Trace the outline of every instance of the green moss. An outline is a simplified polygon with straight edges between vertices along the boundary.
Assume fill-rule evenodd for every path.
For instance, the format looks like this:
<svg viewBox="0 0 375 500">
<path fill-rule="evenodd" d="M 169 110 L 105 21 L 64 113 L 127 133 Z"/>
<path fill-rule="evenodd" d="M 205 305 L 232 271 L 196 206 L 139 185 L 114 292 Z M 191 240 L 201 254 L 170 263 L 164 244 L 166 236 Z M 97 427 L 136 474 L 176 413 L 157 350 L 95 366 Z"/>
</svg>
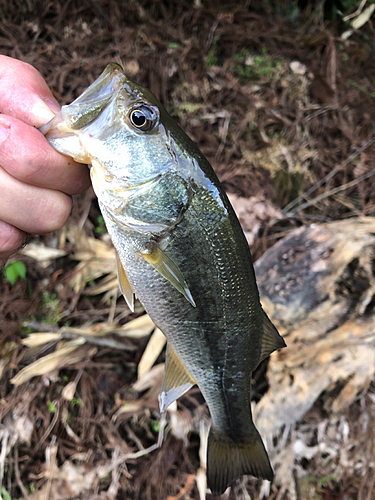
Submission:
<svg viewBox="0 0 375 500">
<path fill-rule="evenodd" d="M 42 306 L 45 312 L 45 316 L 42 320 L 42 322 L 53 325 L 57 325 L 61 318 L 61 314 L 60 310 L 59 299 L 55 293 L 50 293 L 46 291 L 42 291 Z"/>
<path fill-rule="evenodd" d="M 282 168 L 275 173 L 274 181 L 275 195 L 275 201 L 281 206 L 285 206 L 303 193 L 304 189 L 303 177 L 302 173 L 298 172 L 291 172 L 286 168 Z"/>
<path fill-rule="evenodd" d="M 242 83 L 249 81 L 269 80 L 282 70 L 285 64 L 282 60 L 277 59 L 270 55 L 268 55 L 266 49 L 262 50 L 261 54 L 255 54 L 246 49 L 241 49 L 238 53 L 234 54 L 232 58 L 235 63 L 233 67 L 233 73 L 238 79 Z"/>
</svg>

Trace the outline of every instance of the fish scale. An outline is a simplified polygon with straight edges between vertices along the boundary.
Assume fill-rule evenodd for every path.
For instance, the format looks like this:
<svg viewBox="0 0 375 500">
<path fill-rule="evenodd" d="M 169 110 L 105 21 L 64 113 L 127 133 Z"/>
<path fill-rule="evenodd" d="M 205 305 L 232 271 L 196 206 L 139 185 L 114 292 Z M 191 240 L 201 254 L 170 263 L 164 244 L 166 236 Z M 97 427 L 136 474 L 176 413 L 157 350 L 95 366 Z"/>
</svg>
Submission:
<svg viewBox="0 0 375 500">
<path fill-rule="evenodd" d="M 208 440 L 207 471 L 208 485 L 214 494 L 220 494 L 241 475 L 249 473 L 261 478 L 272 479 L 273 473 L 264 445 L 252 419 L 250 403 L 250 389 L 251 373 L 265 357 L 286 344 L 261 308 L 249 247 L 237 218 L 212 168 L 197 147 L 177 125 L 150 91 L 129 81 L 118 64 L 110 64 L 98 79 L 72 105 L 64 106 L 59 114 L 41 129 L 53 147 L 81 162 L 90 164 L 92 181 L 108 231 L 119 256 L 118 263 L 120 287 L 131 310 L 136 295 L 154 322 L 167 337 L 165 372 L 161 396 L 161 412 L 196 383 L 204 396 L 213 418 Z"/>
</svg>

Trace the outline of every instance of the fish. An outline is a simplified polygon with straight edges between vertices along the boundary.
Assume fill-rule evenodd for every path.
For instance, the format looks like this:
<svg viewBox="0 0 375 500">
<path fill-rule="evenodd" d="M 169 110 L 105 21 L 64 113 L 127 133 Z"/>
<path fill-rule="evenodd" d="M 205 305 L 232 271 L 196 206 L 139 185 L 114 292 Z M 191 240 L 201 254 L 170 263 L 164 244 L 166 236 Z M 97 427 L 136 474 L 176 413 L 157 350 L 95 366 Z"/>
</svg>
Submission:
<svg viewBox="0 0 375 500">
<path fill-rule="evenodd" d="M 212 422 L 208 439 L 207 462 L 207 484 L 214 495 L 220 495 L 237 479 L 246 474 L 269 480 L 273 479 L 273 470 L 262 439 L 253 422 L 250 401 L 251 375 L 261 361 L 274 351 L 287 345 L 262 308 L 249 247 L 236 215 L 212 167 L 193 141 L 188 137 L 149 90 L 127 79 L 120 65 L 111 62 L 93 84 L 40 129 L 52 146 L 61 153 L 89 166 L 92 183 L 107 229 L 117 253 L 118 276 L 120 288 L 130 309 L 134 311 L 134 295 L 138 298 L 155 324 L 167 338 L 165 371 L 160 400 L 161 412 L 197 383 L 209 408 Z"/>
</svg>

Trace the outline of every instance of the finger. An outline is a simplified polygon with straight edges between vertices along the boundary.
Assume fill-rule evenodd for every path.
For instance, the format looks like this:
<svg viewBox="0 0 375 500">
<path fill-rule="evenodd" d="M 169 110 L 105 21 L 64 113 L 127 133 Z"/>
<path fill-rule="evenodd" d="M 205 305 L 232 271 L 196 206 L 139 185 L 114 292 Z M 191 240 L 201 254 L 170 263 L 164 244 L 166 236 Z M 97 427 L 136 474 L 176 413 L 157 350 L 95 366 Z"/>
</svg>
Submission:
<svg viewBox="0 0 375 500">
<path fill-rule="evenodd" d="M 89 171 L 86 165 L 76 163 L 69 157 L 60 154 L 51 147 L 43 135 L 36 129 L 19 120 L 0 114 L 0 166 L 16 179 L 28 184 L 50 189 L 57 189 L 70 195 L 80 193 L 87 189 L 90 184 Z"/>
<path fill-rule="evenodd" d="M 38 234 L 47 233 L 58 229 L 64 225 L 71 211 L 72 201 L 70 197 L 64 193 L 26 184 L 18 181 L 6 172 L 4 169 L 0 168 L 0 184 L 1 188 L 0 219 L 17 228 L 28 233 Z"/>
<path fill-rule="evenodd" d="M 27 239 L 27 235 L 22 231 L 11 225 L 5 222 L 0 220 L 0 268 L 5 265 L 6 261 L 10 256 L 24 245 Z"/>
<path fill-rule="evenodd" d="M 16 59 L 0 55 L 0 113 L 8 114 L 20 119 L 33 126 L 39 127 L 54 117 L 60 107 L 40 73 L 32 66 Z"/>
</svg>

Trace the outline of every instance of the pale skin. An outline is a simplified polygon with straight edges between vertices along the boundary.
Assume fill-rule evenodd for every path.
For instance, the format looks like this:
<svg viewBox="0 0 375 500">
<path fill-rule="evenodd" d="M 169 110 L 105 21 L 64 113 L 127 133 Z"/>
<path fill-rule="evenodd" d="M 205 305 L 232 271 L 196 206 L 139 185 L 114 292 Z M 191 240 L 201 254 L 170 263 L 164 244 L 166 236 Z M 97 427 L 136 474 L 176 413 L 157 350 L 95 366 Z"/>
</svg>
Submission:
<svg viewBox="0 0 375 500">
<path fill-rule="evenodd" d="M 4 266 L 8 258 L 26 243 L 30 234 L 45 234 L 56 230 L 64 225 L 71 211 L 72 203 L 71 195 L 77 194 L 86 190 L 90 184 L 88 168 L 55 151 L 37 129 L 52 118 L 61 109 L 40 73 L 31 65 L 9 57 L 0 55 L 0 268 Z"/>
</svg>

